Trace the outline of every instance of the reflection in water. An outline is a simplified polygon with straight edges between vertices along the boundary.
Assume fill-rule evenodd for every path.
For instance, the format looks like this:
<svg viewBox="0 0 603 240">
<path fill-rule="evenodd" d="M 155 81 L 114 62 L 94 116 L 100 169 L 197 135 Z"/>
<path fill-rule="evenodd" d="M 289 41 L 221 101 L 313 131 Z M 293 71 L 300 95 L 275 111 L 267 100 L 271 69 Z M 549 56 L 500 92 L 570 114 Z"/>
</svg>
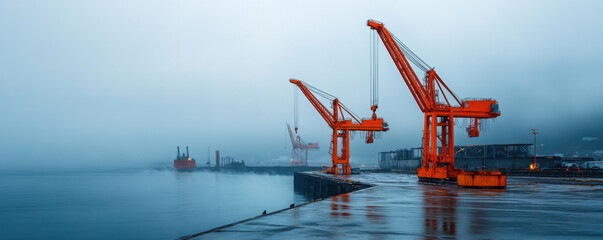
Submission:
<svg viewBox="0 0 603 240">
<path fill-rule="evenodd" d="M 476 235 L 483 234 L 487 233 L 488 226 L 492 225 L 488 220 L 488 208 L 491 208 L 490 203 L 485 202 L 481 201 L 475 201 L 471 206 L 470 211 L 470 215 L 469 222 L 470 226 L 469 231 L 472 234 Z M 469 192 L 476 197 L 485 198 L 497 199 L 501 192 L 505 192 L 507 189 L 471 189 L 473 190 L 466 189 L 465 191 Z"/>
<path fill-rule="evenodd" d="M 378 225 L 382 224 L 386 224 L 385 219 L 385 217 L 382 212 L 382 207 L 378 206 L 366 206 L 366 217 L 369 221 L 370 223 Z"/>
<path fill-rule="evenodd" d="M 471 208 L 471 217 L 469 221 L 470 226 L 469 231 L 472 234 L 482 234 L 486 233 L 487 225 L 488 225 L 487 218 L 487 213 L 485 209 L 487 209 L 488 205 L 480 202 L 476 202 L 474 206 L 474 207 Z"/>
<path fill-rule="evenodd" d="M 349 193 L 345 193 L 345 194 L 338 195 L 333 197 L 331 201 L 331 213 L 330 213 L 332 217 L 337 218 L 340 216 L 345 216 L 343 217 L 349 218 L 350 216 Z"/>
<path fill-rule="evenodd" d="M 423 194 L 424 220 L 424 233 L 425 239 L 434 239 L 443 237 L 447 238 L 456 239 L 456 216 L 457 194 L 456 190 L 449 189 L 445 186 L 424 185 L 422 186 Z"/>
<path fill-rule="evenodd" d="M 369 194 L 366 200 L 367 204 L 372 204 L 370 205 L 365 206 L 365 214 L 366 218 L 370 223 L 375 225 L 378 226 L 386 224 L 385 219 L 384 206 L 382 206 L 378 203 L 379 199 L 378 197 L 374 197 L 373 195 Z"/>
<path fill-rule="evenodd" d="M 484 199 L 497 198 L 501 193 L 507 191 L 504 189 L 459 189 L 453 186 L 439 185 L 421 185 L 423 193 L 424 223 L 424 239 L 449 238 L 456 239 L 457 235 L 457 211 L 458 199 Z M 476 235 L 487 233 L 490 225 L 488 221 L 488 213 L 486 209 L 490 207 L 488 202 L 480 201 L 471 201 L 469 216 L 469 233 Z M 459 194 L 463 195 L 459 198 Z"/>
</svg>

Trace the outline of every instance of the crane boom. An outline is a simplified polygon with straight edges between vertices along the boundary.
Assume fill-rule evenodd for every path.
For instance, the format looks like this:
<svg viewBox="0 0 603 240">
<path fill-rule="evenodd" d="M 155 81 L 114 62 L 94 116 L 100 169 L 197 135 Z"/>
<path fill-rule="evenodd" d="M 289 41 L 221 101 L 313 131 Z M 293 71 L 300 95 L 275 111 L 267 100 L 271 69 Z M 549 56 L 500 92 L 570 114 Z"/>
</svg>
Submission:
<svg viewBox="0 0 603 240">
<path fill-rule="evenodd" d="M 331 95 L 296 79 L 290 79 L 291 83 L 296 85 L 306 97 L 333 131 L 332 138 L 332 167 L 328 168 L 327 173 L 339 174 L 341 169 L 343 174 L 351 174 L 351 167 L 349 164 L 349 131 L 367 131 L 366 142 L 371 144 L 373 141 L 374 131 L 387 131 L 388 129 L 382 118 L 366 119 L 361 120 L 345 107 L 338 99 Z M 332 112 L 321 103 L 313 93 L 314 92 L 332 101 Z M 341 153 L 338 152 L 338 143 L 341 142 Z M 349 117 L 346 119 L 346 112 Z"/>
<path fill-rule="evenodd" d="M 488 118 L 494 118 L 500 116 L 500 112 L 493 112 L 491 108 L 484 108 L 484 106 L 489 106 L 495 104 L 494 109 L 498 106 L 496 101 L 487 99 L 485 100 L 474 100 L 461 102 L 440 77 L 433 68 L 428 68 L 429 66 L 424 61 L 419 58 L 405 45 L 400 41 L 384 27 L 383 23 L 373 20 L 368 20 L 367 25 L 378 32 L 387 50 L 418 104 L 422 112 L 437 111 L 450 111 L 457 117 Z M 408 61 L 404 52 L 414 55 L 412 58 L 417 65 L 422 65 L 421 68 L 426 70 L 425 79 L 426 86 L 422 84 L 412 67 Z M 437 102 L 436 97 L 436 85 L 445 99 L 446 103 Z M 448 100 L 446 92 L 450 93 L 458 105 L 453 107 Z"/>
<path fill-rule="evenodd" d="M 286 126 L 287 125 L 288 130 L 291 141 L 294 149 L 298 147 L 298 145 L 296 141 L 293 133 L 291 129 L 289 124 L 287 122 Z"/>
<path fill-rule="evenodd" d="M 383 24 L 374 20 L 369 20 L 367 24 L 373 29 L 377 31 L 384 45 L 388 51 L 393 60 L 397 68 L 400 72 L 405 82 L 418 105 L 420 109 L 424 112 L 428 109 L 429 103 L 426 92 L 419 79 L 410 65 L 408 61 L 402 51 L 396 43 L 394 39 L 390 33 L 384 28 Z"/>
<path fill-rule="evenodd" d="M 331 126 L 336 122 L 337 114 L 334 114 L 330 112 L 328 108 L 323 105 L 302 82 L 298 80 L 292 79 L 290 79 L 290 82 L 298 86 L 300 90 L 306 97 L 327 123 L 330 127 Z"/>
<path fill-rule="evenodd" d="M 497 100 L 487 99 L 460 101 L 457 97 L 437 74 L 434 68 L 430 67 L 384 27 L 383 23 L 373 20 L 368 20 L 366 25 L 378 33 L 384 45 L 418 105 L 420 109 L 425 115 L 423 138 L 423 160 L 422 167 L 418 169 L 419 179 L 423 181 L 456 181 L 458 175 L 463 175 L 463 184 L 459 180 L 459 185 L 483 187 L 506 187 L 506 176 L 502 184 L 500 172 L 465 172 L 454 167 L 454 118 L 473 118 L 467 130 L 470 137 L 479 137 L 479 119 L 495 118 L 500 116 Z M 425 72 L 424 83 L 423 85 L 408 60 Z M 473 179 L 478 178 L 487 180 L 468 183 L 464 182 L 468 178 L 464 177 L 469 176 Z M 458 105 L 452 105 L 445 93 L 449 93 Z M 437 89 L 444 98 L 445 102 L 440 102 L 437 96 Z M 498 183 L 489 182 L 497 175 Z M 438 126 L 440 130 L 438 136 Z M 438 140 L 440 145 L 438 150 Z"/>
</svg>

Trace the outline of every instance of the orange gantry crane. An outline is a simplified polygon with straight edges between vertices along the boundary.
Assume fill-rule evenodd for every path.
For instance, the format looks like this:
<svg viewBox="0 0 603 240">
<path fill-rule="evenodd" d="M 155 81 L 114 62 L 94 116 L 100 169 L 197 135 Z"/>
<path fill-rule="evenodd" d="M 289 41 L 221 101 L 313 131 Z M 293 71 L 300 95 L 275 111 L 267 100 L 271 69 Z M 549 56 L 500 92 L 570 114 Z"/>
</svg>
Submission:
<svg viewBox="0 0 603 240">
<path fill-rule="evenodd" d="M 288 123 L 287 124 L 288 131 L 291 139 L 292 145 L 292 149 L 291 166 L 308 166 L 308 149 L 319 149 L 318 143 L 305 143 L 298 134 L 295 136 L 291 129 Z"/>
<path fill-rule="evenodd" d="M 470 137 L 479 137 L 479 119 L 497 118 L 500 114 L 497 100 L 489 99 L 470 99 L 460 101 L 434 70 L 416 55 L 405 45 L 385 28 L 383 23 L 373 20 L 368 20 L 367 25 L 378 34 L 394 62 L 420 109 L 424 114 L 423 158 L 422 165 L 418 170 L 419 181 L 442 182 L 457 182 L 458 186 L 471 187 L 488 187 L 499 188 L 506 187 L 506 177 L 497 171 L 478 171 L 470 172 L 454 168 L 454 122 L 456 118 L 470 118 L 470 123 L 466 130 Z M 426 74 L 422 82 L 418 77 L 410 64 L 409 60 Z M 438 96 L 438 89 L 445 101 L 441 102 Z M 447 97 L 447 91 L 453 99 Z M 455 106 L 450 104 L 454 100 Z M 438 149 L 438 139 L 440 144 Z M 438 127 L 440 131 L 438 136 Z M 372 42 L 376 44 L 376 40 Z"/>
<path fill-rule="evenodd" d="M 349 163 L 349 141 L 350 131 L 366 131 L 366 143 L 373 143 L 374 131 L 388 131 L 387 125 L 382 118 L 377 118 L 374 113 L 372 119 L 363 119 L 361 120 L 350 111 L 335 97 L 308 84 L 298 80 L 290 79 L 290 82 L 296 85 L 306 97 L 326 122 L 333 130 L 331 146 L 332 162 L 332 167 L 329 167 L 326 172 L 333 174 L 351 174 L 351 167 Z M 332 101 L 333 113 L 319 101 L 313 92 L 331 101 Z M 338 145 L 341 141 L 341 153 L 338 152 Z"/>
</svg>

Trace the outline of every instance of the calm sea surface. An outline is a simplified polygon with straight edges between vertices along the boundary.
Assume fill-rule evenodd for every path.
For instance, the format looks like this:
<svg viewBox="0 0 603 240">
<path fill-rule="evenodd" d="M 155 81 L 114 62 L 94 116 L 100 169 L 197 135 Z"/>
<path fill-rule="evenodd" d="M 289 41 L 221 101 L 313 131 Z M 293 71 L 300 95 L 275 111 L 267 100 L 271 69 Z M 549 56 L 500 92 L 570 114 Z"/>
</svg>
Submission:
<svg viewBox="0 0 603 240">
<path fill-rule="evenodd" d="M 0 174 L 0 239 L 171 239 L 209 229 L 258 215 L 264 210 L 273 211 L 286 208 L 292 203 L 300 204 L 307 201 L 306 197 L 293 193 L 293 176 L 217 173 L 199 171 L 195 172 L 176 172 L 168 170 L 144 170 L 121 170 L 102 172 L 19 174 L 11 173 Z"/>
</svg>

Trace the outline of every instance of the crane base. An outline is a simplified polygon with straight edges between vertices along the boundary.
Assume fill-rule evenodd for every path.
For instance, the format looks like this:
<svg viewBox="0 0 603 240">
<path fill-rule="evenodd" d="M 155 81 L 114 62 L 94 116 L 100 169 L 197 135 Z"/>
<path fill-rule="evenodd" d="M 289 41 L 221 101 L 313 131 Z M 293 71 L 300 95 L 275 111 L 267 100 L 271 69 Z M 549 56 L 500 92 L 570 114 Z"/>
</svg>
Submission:
<svg viewBox="0 0 603 240">
<path fill-rule="evenodd" d="M 353 170 L 349 166 L 345 167 L 339 168 L 335 166 L 333 167 L 328 167 L 327 170 L 320 171 L 328 174 L 339 175 L 348 175 L 353 174 L 355 173 L 351 171 Z M 359 174 L 359 171 L 358 172 Z"/>
<path fill-rule="evenodd" d="M 442 184 L 455 184 L 457 183 L 457 179 L 453 178 L 433 178 L 423 177 L 419 177 L 419 182 L 427 183 Z"/>
<path fill-rule="evenodd" d="M 506 188 L 507 184 L 507 179 L 505 175 L 498 171 L 475 171 L 471 172 L 466 172 L 462 173 L 457 176 L 457 185 L 461 187 L 468 188 Z"/>
</svg>

